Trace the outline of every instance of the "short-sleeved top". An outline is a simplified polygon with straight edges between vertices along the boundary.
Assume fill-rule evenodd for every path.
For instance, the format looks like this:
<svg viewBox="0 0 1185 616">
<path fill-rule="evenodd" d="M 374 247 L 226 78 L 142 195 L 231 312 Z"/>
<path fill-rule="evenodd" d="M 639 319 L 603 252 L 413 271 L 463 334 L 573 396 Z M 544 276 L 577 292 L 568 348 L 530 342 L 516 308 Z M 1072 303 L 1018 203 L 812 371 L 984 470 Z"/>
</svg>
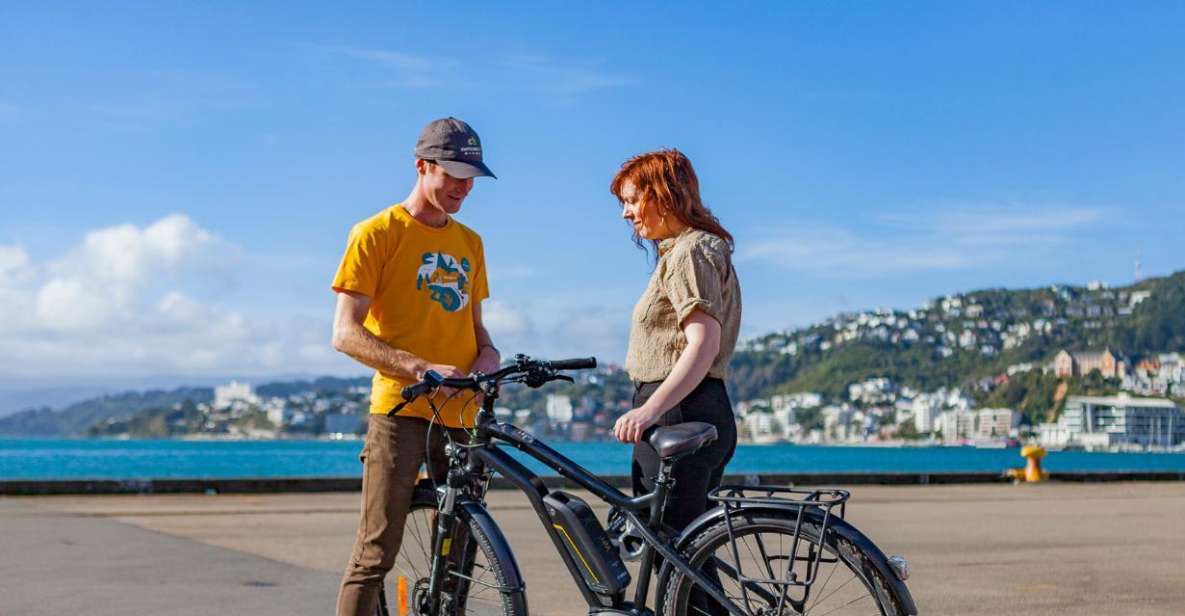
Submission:
<svg viewBox="0 0 1185 616">
<path fill-rule="evenodd" d="M 709 371 L 708 376 L 724 379 L 728 373 L 728 364 L 736 345 L 741 317 L 741 299 L 739 283 L 731 261 L 731 249 L 727 242 L 714 234 L 694 229 L 689 229 L 675 237 L 666 239 L 659 243 L 659 258 L 648 285 L 634 308 L 625 369 L 633 382 L 659 382 L 668 376 L 688 343 L 680 325 L 697 308 L 721 324 L 720 348 Z"/>
<path fill-rule="evenodd" d="M 430 362 L 452 365 L 467 373 L 478 354 L 472 306 L 489 296 L 482 242 L 478 234 L 451 218 L 439 229 L 416 221 L 399 203 L 355 225 L 350 233 L 342 260 L 332 284 L 334 291 L 348 290 L 368 296 L 372 301 L 363 327 L 390 346 L 416 355 Z M 400 390 L 413 382 L 376 371 L 372 383 L 370 413 L 385 414 L 401 401 Z M 471 424 L 476 405 L 469 402 L 470 396 L 461 394 L 445 405 L 442 393 L 436 399 L 444 423 L 452 428 Z M 433 419 L 433 414 L 425 399 L 421 398 L 400 411 L 400 415 Z"/>
</svg>

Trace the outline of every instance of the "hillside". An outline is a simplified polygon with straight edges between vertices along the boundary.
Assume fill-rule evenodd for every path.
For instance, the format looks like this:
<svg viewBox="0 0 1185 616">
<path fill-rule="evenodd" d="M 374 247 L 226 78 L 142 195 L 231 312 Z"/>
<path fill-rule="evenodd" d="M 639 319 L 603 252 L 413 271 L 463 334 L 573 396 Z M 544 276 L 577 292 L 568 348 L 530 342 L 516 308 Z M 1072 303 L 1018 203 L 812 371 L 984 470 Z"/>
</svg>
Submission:
<svg viewBox="0 0 1185 616">
<path fill-rule="evenodd" d="M 990 289 L 939 297 L 913 310 L 884 310 L 842 314 L 803 329 L 772 333 L 744 342 L 734 356 L 729 384 L 734 403 L 784 393 L 816 392 L 829 400 L 845 400 L 849 385 L 881 376 L 921 392 L 956 386 L 972 393 L 981 405 L 1014 407 L 1038 422 L 1056 416 L 1058 378 L 1041 370 L 1061 350 L 1081 351 L 1108 348 L 1132 360 L 1185 350 L 1185 271 L 1165 277 L 1148 279 L 1126 287 L 1052 285 L 1035 289 Z M 184 416 L 180 404 L 212 401 L 212 388 L 182 388 L 171 390 L 101 396 L 59 410 L 31 409 L 0 419 L 0 434 L 54 436 L 129 433 L 166 437 Z M 585 409 L 606 410 L 610 416 L 627 407 L 633 390 L 624 372 L 601 370 L 583 376 L 574 385 L 555 384 L 541 391 L 507 387 L 499 405 L 542 412 L 548 394 L 568 395 Z M 254 388 L 258 396 L 280 398 L 306 392 L 333 394 L 369 384 L 369 377 L 347 378 L 324 377 L 311 381 L 275 382 Z M 1119 384 L 1087 376 L 1066 381 L 1063 394 L 1116 392 Z"/>
<path fill-rule="evenodd" d="M 89 399 L 58 410 L 43 408 L 25 410 L 0 419 L 0 435 L 47 436 L 77 436 L 89 434 L 112 433 L 113 428 L 125 425 L 124 420 L 131 421 L 129 427 L 146 434 L 167 435 L 167 431 L 151 418 L 161 417 L 178 404 L 212 402 L 214 389 L 207 387 L 183 387 L 165 391 L 128 392 Z M 255 390 L 260 396 L 283 396 L 307 392 L 339 392 L 355 386 L 369 384 L 369 377 L 346 378 L 321 377 L 311 381 L 307 380 L 269 383 L 258 386 Z M 140 418 L 134 417 L 142 412 L 147 416 Z M 105 425 L 96 432 L 92 427 Z"/>
<path fill-rule="evenodd" d="M 1059 350 L 1111 349 L 1124 356 L 1138 358 L 1163 352 L 1185 352 L 1185 271 L 1167 277 L 1150 279 L 1123 288 L 1056 286 L 1022 290 L 988 289 L 938 298 L 914 310 L 842 314 L 817 325 L 790 332 L 773 333 L 747 342 L 734 358 L 732 381 L 734 396 L 740 400 L 777 393 L 817 391 L 831 398 L 842 398 L 849 384 L 875 377 L 888 377 L 901 384 L 925 391 L 944 386 L 974 386 L 982 379 L 1039 366 L 1050 361 Z"/>
</svg>

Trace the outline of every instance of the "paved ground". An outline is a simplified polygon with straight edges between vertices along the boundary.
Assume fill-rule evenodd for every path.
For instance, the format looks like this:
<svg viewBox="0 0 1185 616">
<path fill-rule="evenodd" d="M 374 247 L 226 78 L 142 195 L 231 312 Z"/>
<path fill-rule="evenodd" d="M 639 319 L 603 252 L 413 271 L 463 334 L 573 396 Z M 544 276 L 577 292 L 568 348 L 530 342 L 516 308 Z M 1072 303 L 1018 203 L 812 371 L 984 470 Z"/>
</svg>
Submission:
<svg viewBox="0 0 1185 616">
<path fill-rule="evenodd" d="M 141 614 L 329 614 L 356 523 L 357 493 L 245 496 L 127 496 L 0 498 L 0 616 L 76 613 L 94 616 Z M 904 554 L 914 567 L 910 587 L 924 615 L 1084 614 L 1185 615 L 1185 483 L 854 487 L 849 519 L 888 552 Z M 581 613 L 582 603 L 524 498 L 515 492 L 496 492 L 490 497 L 494 513 L 514 546 L 527 581 L 533 614 L 557 615 Z"/>
</svg>

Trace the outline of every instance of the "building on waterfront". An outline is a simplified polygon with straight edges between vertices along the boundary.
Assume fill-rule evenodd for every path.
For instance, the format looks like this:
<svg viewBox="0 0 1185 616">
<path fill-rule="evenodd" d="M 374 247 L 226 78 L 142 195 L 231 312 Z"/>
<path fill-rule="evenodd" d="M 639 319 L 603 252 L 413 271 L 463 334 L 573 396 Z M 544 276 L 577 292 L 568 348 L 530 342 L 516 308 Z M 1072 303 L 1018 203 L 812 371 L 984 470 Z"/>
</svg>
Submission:
<svg viewBox="0 0 1185 616">
<path fill-rule="evenodd" d="M 997 439 L 1016 435 L 1021 419 L 1021 414 L 1011 409 L 1003 408 L 986 408 L 977 411 L 976 426 L 976 437 L 980 439 Z"/>
<path fill-rule="evenodd" d="M 1105 449 L 1131 447 L 1154 448 L 1169 448 L 1185 443 L 1185 413 L 1170 400 L 1162 398 L 1134 398 L 1124 394 L 1112 397 L 1100 397 L 1070 396 L 1058 422 L 1039 425 L 1038 431 L 1041 444 L 1051 447 L 1080 446 L 1090 449 Z"/>
<path fill-rule="evenodd" d="M 573 418 L 573 405 L 570 397 L 565 395 L 548 394 L 546 401 L 546 414 L 549 420 L 554 424 L 567 424 L 571 422 Z"/>
<path fill-rule="evenodd" d="M 975 433 L 976 412 L 966 409 L 953 409 L 944 412 L 938 417 L 936 423 L 941 432 L 944 441 L 958 441 L 973 438 Z"/>
<path fill-rule="evenodd" d="M 260 398 L 255 394 L 251 385 L 233 380 L 227 385 L 215 387 L 214 394 L 214 408 L 226 408 L 234 406 L 236 402 L 245 403 L 249 405 L 260 405 Z"/>
</svg>

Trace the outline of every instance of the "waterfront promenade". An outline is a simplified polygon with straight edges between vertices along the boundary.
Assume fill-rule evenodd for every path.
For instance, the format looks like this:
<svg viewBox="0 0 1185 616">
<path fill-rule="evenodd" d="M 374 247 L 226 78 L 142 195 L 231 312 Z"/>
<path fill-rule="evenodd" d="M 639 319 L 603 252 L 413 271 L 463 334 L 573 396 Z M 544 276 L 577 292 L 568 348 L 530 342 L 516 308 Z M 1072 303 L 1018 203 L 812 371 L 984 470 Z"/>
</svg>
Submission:
<svg viewBox="0 0 1185 616">
<path fill-rule="evenodd" d="M 307 494 L 0 497 L 0 612 L 3 616 L 169 614 L 330 615 L 340 574 L 357 522 L 358 493 Z M 849 518 L 888 552 L 906 555 L 912 566 L 911 588 L 922 614 L 967 615 L 1028 614 L 1180 615 L 1185 611 L 1185 482 L 1123 482 L 1098 484 L 1054 483 L 1035 485 L 854 486 Z M 532 615 L 580 614 L 582 603 L 522 494 L 497 490 L 489 496 L 494 514 L 512 542 L 527 580 Z"/>
</svg>

